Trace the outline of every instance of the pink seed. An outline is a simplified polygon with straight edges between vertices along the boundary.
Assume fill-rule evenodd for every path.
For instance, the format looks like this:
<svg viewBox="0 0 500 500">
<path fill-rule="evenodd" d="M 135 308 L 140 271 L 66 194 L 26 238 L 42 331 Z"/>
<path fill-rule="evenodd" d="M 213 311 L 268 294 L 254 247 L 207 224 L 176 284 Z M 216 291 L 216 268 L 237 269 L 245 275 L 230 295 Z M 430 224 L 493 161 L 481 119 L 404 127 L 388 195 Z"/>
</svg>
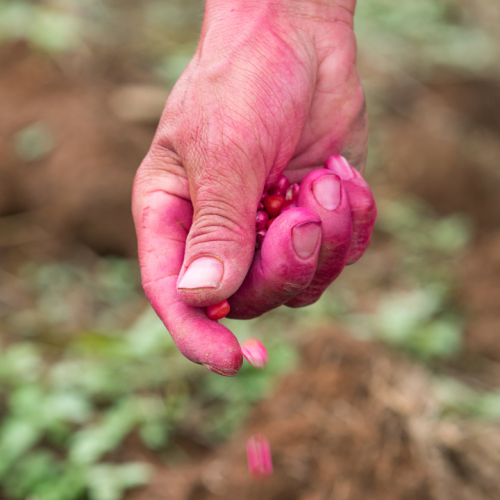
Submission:
<svg viewBox="0 0 500 500">
<path fill-rule="evenodd" d="M 257 480 L 265 480 L 273 474 L 273 468 L 270 447 L 268 440 L 263 435 L 254 435 L 247 441 L 247 456 L 249 472 L 251 477 Z"/>
<path fill-rule="evenodd" d="M 217 304 L 206 307 L 206 313 L 209 319 L 216 321 L 225 317 L 230 311 L 230 306 L 227 300 L 225 300 Z"/>
<path fill-rule="evenodd" d="M 269 214 L 268 216 L 267 212 L 262 211 L 258 211 L 256 217 L 256 232 L 260 231 L 266 227 L 266 223 L 267 223 L 269 219 Z"/>
<path fill-rule="evenodd" d="M 273 187 L 275 187 L 281 189 L 283 192 L 284 193 L 286 192 L 290 185 L 290 183 L 288 179 L 283 175 L 280 176 L 280 177 Z"/>
<path fill-rule="evenodd" d="M 288 201 L 289 200 L 293 201 L 297 199 L 298 193 L 300 188 L 299 184 L 295 183 L 288 188 L 285 195 L 285 199 Z"/>
<path fill-rule="evenodd" d="M 246 360 L 253 366 L 257 368 L 262 369 L 268 364 L 269 360 L 268 354 L 266 349 L 264 345 L 258 340 L 254 338 L 250 338 L 245 341 L 241 344 L 242 353 Z"/>
<path fill-rule="evenodd" d="M 265 211 L 265 208 L 262 202 L 259 202 L 259 204 L 257 208 L 258 211 Z"/>
</svg>

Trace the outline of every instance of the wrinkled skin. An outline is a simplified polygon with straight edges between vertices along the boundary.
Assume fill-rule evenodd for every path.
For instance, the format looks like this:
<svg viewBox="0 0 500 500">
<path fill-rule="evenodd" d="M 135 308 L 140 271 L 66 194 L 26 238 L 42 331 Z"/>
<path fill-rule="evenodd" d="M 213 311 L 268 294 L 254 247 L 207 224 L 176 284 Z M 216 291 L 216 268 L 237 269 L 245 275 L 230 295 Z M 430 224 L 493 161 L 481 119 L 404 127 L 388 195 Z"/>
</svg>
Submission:
<svg viewBox="0 0 500 500">
<path fill-rule="evenodd" d="M 145 293 L 185 357 L 223 375 L 235 375 L 243 362 L 238 341 L 227 328 L 207 318 L 204 307 L 229 299 L 232 318 L 250 318 L 283 304 L 297 308 L 314 302 L 347 264 L 359 259 L 368 244 L 376 212 L 371 192 L 361 176 L 365 164 L 368 135 L 364 96 L 355 65 L 356 43 L 352 28 L 354 0 L 208 0 L 202 33 L 196 55 L 172 91 L 150 151 L 138 171 L 134 187 L 133 210 L 139 245 L 139 256 Z M 283 171 L 291 182 L 302 182 L 298 206 L 275 219 L 261 249 L 255 254 L 255 214 L 264 189 L 271 187 Z M 177 287 L 189 265 L 200 257 L 214 257 L 222 264 L 223 276 L 219 286 Z M 335 193 L 335 207 L 323 208 L 316 199 L 314 183 L 324 175 Z M 342 165 L 342 160 L 333 158 L 322 171 L 325 161 L 333 154 L 342 154 L 357 170 Z M 309 248 L 299 256 L 293 233 Z"/>
</svg>

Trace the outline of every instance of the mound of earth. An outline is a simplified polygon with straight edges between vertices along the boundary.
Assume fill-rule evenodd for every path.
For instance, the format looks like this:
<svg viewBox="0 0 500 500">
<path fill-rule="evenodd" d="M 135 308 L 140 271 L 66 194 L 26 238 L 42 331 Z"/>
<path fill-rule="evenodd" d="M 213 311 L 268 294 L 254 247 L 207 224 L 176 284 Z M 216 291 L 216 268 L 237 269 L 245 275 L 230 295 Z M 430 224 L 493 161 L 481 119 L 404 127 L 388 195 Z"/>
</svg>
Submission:
<svg viewBox="0 0 500 500">
<path fill-rule="evenodd" d="M 382 126 L 385 139 L 384 150 L 386 157 L 384 169 L 387 173 L 389 182 L 406 192 L 410 192 L 426 200 L 442 214 L 460 212 L 467 213 L 473 220 L 476 226 L 485 229 L 499 228 L 500 220 L 500 171 L 498 167 L 500 163 L 500 80 L 448 73 L 436 76 L 424 84 L 394 89 L 389 105 L 390 111 L 385 117 Z"/>
<path fill-rule="evenodd" d="M 498 427 L 441 419 L 429 386 L 429 375 L 419 366 L 389 353 L 380 345 L 358 341 L 338 332 L 327 331 L 319 333 L 303 347 L 301 367 L 284 377 L 274 393 L 254 410 L 241 433 L 227 444 L 205 457 L 190 464 L 170 467 L 156 463 L 154 480 L 151 485 L 130 495 L 128 500 L 214 500 L 218 499 L 265 500 L 397 500 L 484 500 L 494 498 L 490 493 L 500 491 L 500 478 L 493 472 L 500 464 Z M 256 433 L 265 435 L 270 440 L 275 470 L 273 477 L 266 482 L 255 482 L 248 475 L 245 452 L 246 440 Z"/>
<path fill-rule="evenodd" d="M 122 111 L 130 111 L 128 115 L 119 117 L 113 111 L 116 103 L 131 95 L 123 92 L 123 87 L 93 71 L 85 72 L 85 68 L 75 69 L 64 59 L 58 64 L 48 57 L 34 53 L 21 44 L 2 47 L 0 54 L 0 173 L 0 216 L 21 215 L 0 228 L 2 234 L 0 249 L 9 245 L 30 244 L 38 249 L 49 243 L 53 246 L 59 241 L 59 249 L 63 250 L 73 244 L 80 244 L 100 254 L 136 255 L 136 239 L 130 210 L 132 186 L 135 173 L 150 145 L 158 119 L 156 115 L 130 119 L 134 102 L 127 109 L 127 102 L 121 106 Z M 165 101 L 169 91 L 164 91 Z M 137 91 L 131 98 L 137 98 Z"/>
</svg>

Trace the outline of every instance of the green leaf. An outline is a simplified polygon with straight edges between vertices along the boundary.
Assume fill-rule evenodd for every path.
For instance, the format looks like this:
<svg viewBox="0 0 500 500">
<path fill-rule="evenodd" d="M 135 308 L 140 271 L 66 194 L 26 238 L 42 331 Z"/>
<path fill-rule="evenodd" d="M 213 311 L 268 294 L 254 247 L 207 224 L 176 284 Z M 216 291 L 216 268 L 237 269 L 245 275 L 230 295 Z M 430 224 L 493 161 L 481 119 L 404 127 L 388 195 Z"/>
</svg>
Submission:
<svg viewBox="0 0 500 500">
<path fill-rule="evenodd" d="M 436 320 L 427 325 L 416 332 L 411 342 L 411 347 L 419 355 L 425 359 L 430 359 L 435 357 L 444 359 L 449 358 L 457 354 L 461 346 L 462 334 L 463 329 L 460 322 L 452 318 L 446 319 Z"/>
<path fill-rule="evenodd" d="M 169 427 L 165 421 L 151 421 L 143 424 L 140 428 L 140 436 L 143 442 L 148 448 L 153 449 L 158 449 L 163 447 L 167 444 L 169 435 Z"/>
<path fill-rule="evenodd" d="M 42 428 L 35 423 L 30 421 L 24 421 L 19 419 L 15 419 L 11 418 L 4 420 L 0 429 L 0 477 L 3 477 L 8 471 L 10 467 L 38 441 L 42 434 Z"/>
<path fill-rule="evenodd" d="M 17 154 L 23 160 L 27 162 L 37 161 L 42 159 L 52 151 L 54 144 L 54 139 L 47 125 L 43 122 L 37 122 L 23 129 L 14 136 L 14 141 Z"/>
<path fill-rule="evenodd" d="M 438 221 L 437 220 L 431 232 L 432 244 L 437 250 L 445 252 L 455 252 L 461 249 L 470 241 L 471 235 L 471 229 L 469 224 L 460 215 L 454 215 Z"/>
<path fill-rule="evenodd" d="M 150 469 L 146 464 L 140 463 L 128 463 L 123 465 L 101 464 L 97 465 L 91 468 L 88 473 L 88 481 L 91 500 L 120 500 L 124 491 L 129 488 L 140 486 L 147 483 L 150 476 Z"/>
<path fill-rule="evenodd" d="M 81 40 L 81 23 L 77 17 L 66 13 L 54 10 L 44 9 L 43 7 L 36 10 L 29 36 L 30 41 L 39 47 L 49 52 L 55 52 L 55 53 L 67 51 L 77 48 Z"/>
<path fill-rule="evenodd" d="M 69 452 L 69 457 L 72 462 L 76 464 L 87 464 L 94 463 L 99 459 L 107 452 L 115 449 L 130 432 L 140 419 L 137 404 L 133 399 L 128 399 L 118 403 L 104 414 L 102 420 L 97 424 L 88 428 L 84 428 L 75 433 Z"/>
<path fill-rule="evenodd" d="M 165 81 L 170 84 L 174 84 L 179 78 L 182 74 L 188 65 L 192 58 L 192 54 L 182 55 L 184 54 L 173 54 L 168 57 L 158 66 L 157 70 L 157 74 Z"/>
</svg>

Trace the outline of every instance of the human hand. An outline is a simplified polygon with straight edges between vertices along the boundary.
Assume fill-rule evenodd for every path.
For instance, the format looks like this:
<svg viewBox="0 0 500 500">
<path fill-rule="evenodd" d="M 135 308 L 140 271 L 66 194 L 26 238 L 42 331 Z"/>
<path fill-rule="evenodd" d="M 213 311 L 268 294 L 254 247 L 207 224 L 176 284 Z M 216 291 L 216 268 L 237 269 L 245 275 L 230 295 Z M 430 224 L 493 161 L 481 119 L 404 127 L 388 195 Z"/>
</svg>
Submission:
<svg viewBox="0 0 500 500">
<path fill-rule="evenodd" d="M 144 290 L 150 302 L 167 327 L 181 352 L 189 359 L 223 375 L 236 375 L 243 359 L 237 339 L 226 327 L 207 318 L 204 307 L 229 298 L 232 318 L 254 317 L 282 304 L 297 307 L 315 302 L 346 265 L 359 259 L 368 244 L 376 212 L 373 197 L 361 175 L 338 156 L 330 159 L 325 170 L 322 166 L 332 154 L 342 154 L 361 172 L 365 166 L 368 133 L 364 97 L 355 65 L 356 44 L 352 28 L 353 0 L 322 1 L 304 0 L 208 0 L 199 49 L 171 93 L 151 149 L 137 173 L 133 198 L 133 212 L 139 244 L 139 254 Z M 291 182 L 302 182 L 298 207 L 281 215 L 268 231 L 262 249 L 255 254 L 255 214 L 263 192 L 273 185 L 283 171 Z"/>
</svg>

